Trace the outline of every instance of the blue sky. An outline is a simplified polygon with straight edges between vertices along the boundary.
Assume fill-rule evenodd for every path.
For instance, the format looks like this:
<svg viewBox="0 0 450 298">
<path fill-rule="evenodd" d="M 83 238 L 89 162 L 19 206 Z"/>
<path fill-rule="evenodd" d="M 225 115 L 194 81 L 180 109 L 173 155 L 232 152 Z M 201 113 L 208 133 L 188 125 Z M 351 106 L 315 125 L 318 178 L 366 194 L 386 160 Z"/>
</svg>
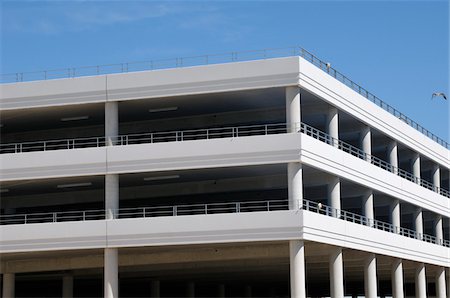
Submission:
<svg viewBox="0 0 450 298">
<path fill-rule="evenodd" d="M 430 100 L 432 92 L 443 91 L 449 96 L 449 1 L 220 1 L 125 1 L 2 1 L 1 5 L 1 72 L 6 73 L 167 58 L 245 50 L 284 47 L 299 45 L 320 57 L 382 99 L 444 139 L 449 139 L 449 102 L 441 99 Z"/>
</svg>

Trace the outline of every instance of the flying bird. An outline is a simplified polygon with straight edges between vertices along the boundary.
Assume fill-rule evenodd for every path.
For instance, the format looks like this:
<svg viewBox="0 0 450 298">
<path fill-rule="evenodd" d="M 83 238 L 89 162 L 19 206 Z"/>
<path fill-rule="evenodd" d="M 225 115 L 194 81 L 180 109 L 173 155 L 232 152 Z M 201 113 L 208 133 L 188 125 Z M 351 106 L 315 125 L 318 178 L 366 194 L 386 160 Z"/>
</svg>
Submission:
<svg viewBox="0 0 450 298">
<path fill-rule="evenodd" d="M 430 99 L 433 99 L 435 97 L 443 97 L 446 101 L 447 99 L 446 95 L 442 92 L 436 92 L 432 94 L 432 98 Z"/>
</svg>

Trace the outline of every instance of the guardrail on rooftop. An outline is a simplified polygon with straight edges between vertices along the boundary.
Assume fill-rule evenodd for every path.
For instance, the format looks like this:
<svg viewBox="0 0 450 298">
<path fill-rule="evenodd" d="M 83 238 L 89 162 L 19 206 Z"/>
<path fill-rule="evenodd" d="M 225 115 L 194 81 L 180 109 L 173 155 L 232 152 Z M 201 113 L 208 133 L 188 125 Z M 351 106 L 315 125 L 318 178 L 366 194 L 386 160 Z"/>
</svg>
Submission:
<svg viewBox="0 0 450 298">
<path fill-rule="evenodd" d="M 115 136 L 108 139 L 105 137 L 97 137 L 73 139 L 50 140 L 42 141 L 20 143 L 4 144 L 0 144 L 0 154 L 71 149 L 76 149 L 105 146 L 109 143 L 116 146 L 131 145 L 151 143 L 174 142 L 199 140 L 223 138 L 243 137 L 287 133 L 289 127 L 284 123 L 276 123 L 274 124 L 265 124 L 241 126 L 229 127 L 207 128 L 201 129 L 157 132 L 123 135 Z M 393 166 L 387 162 L 375 156 L 366 153 L 362 150 L 358 148 L 333 137 L 315 128 L 304 123 L 300 123 L 295 125 L 294 131 L 298 131 L 333 146 L 354 156 L 364 160 L 374 165 L 449 198 L 450 198 L 450 192 L 446 189 L 434 186 L 431 182 L 421 179 L 406 171 L 400 168 Z"/>
<path fill-rule="evenodd" d="M 8 83 L 65 78 L 111 74 L 164 69 L 184 67 L 206 65 L 232 62 L 258 60 L 295 56 L 299 56 L 310 62 L 322 70 L 385 110 L 444 147 L 450 150 L 450 144 L 446 141 L 432 133 L 428 130 L 416 122 L 353 81 L 343 74 L 332 67 L 327 63 L 301 47 L 289 47 L 287 48 L 280 48 L 246 51 L 232 52 L 219 54 L 205 55 L 177 58 L 130 62 L 113 64 L 78 67 L 73 67 L 49 70 L 30 72 L 23 72 L 0 74 L 0 83 Z"/>
</svg>

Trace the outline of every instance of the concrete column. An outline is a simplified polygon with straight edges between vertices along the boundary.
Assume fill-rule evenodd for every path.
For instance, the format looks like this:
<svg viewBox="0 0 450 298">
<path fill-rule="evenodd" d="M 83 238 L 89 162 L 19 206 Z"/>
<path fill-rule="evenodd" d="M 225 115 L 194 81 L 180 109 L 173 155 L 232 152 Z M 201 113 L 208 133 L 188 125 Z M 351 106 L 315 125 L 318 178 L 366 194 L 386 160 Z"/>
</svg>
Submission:
<svg viewBox="0 0 450 298">
<path fill-rule="evenodd" d="M 396 174 L 398 173 L 398 146 L 396 141 L 391 141 L 388 146 L 387 151 L 388 158 L 389 162 L 394 168 L 393 172 Z"/>
<path fill-rule="evenodd" d="M 370 126 L 366 126 L 362 129 L 361 134 L 361 147 L 363 151 L 367 154 L 367 156 L 366 160 L 370 161 L 371 159 L 370 157 L 372 153 L 371 136 L 371 130 Z"/>
<path fill-rule="evenodd" d="M 327 131 L 330 136 L 335 139 L 339 139 L 339 127 L 338 112 L 337 108 L 333 107 L 330 107 L 328 111 L 327 124 L 328 124 Z M 337 142 L 333 141 L 332 143 L 334 146 L 338 146 Z"/>
<path fill-rule="evenodd" d="M 392 285 L 392 294 L 393 298 L 404 298 L 404 290 L 403 273 L 403 269 L 402 260 L 398 259 L 397 259 L 393 262 L 391 275 Z"/>
<path fill-rule="evenodd" d="M 450 268 L 447 268 L 446 277 L 446 282 L 447 294 L 447 298 L 450 298 Z"/>
<path fill-rule="evenodd" d="M 439 298 L 445 298 L 447 297 L 446 288 L 445 267 L 440 267 L 437 269 L 436 278 L 435 276 L 436 293 L 436 297 Z"/>
<path fill-rule="evenodd" d="M 301 103 L 300 88 L 297 86 L 293 86 L 289 87 L 286 87 L 285 91 L 286 107 L 286 121 L 288 132 L 296 132 L 300 128 L 301 118 Z"/>
<path fill-rule="evenodd" d="M 160 296 L 160 281 L 158 280 L 151 280 L 151 297 L 155 298 L 159 298 Z"/>
<path fill-rule="evenodd" d="M 246 285 L 244 291 L 244 297 L 252 297 L 252 287 L 250 285 Z"/>
<path fill-rule="evenodd" d="M 330 288 L 331 298 L 340 298 L 344 297 L 344 290 L 343 267 L 343 263 L 342 248 L 339 247 L 334 249 L 331 254 L 329 259 L 330 265 Z"/>
<path fill-rule="evenodd" d="M 414 214 L 415 224 L 415 230 L 417 234 L 418 238 L 418 239 L 422 239 L 423 235 L 423 213 L 421 208 L 417 208 Z"/>
<path fill-rule="evenodd" d="M 303 191 L 302 168 L 302 164 L 298 162 L 294 162 L 292 163 L 288 163 L 288 191 L 289 205 L 289 209 L 294 210 L 301 208 L 303 199 Z"/>
<path fill-rule="evenodd" d="M 73 276 L 69 274 L 67 274 L 63 276 L 62 283 L 62 297 L 65 298 L 73 298 Z"/>
<path fill-rule="evenodd" d="M 332 207 L 333 209 L 332 213 L 334 217 L 339 217 L 341 208 L 341 195 L 340 182 L 340 178 L 338 177 L 333 177 L 329 179 L 328 190 L 328 205 Z"/>
<path fill-rule="evenodd" d="M 187 297 L 195 297 L 195 283 L 193 282 L 189 282 L 187 285 Z"/>
<path fill-rule="evenodd" d="M 374 197 L 373 192 L 374 191 L 370 190 L 366 192 L 363 197 L 363 208 L 364 216 L 367 217 L 368 220 L 367 225 L 369 226 L 373 226 L 374 214 Z"/>
<path fill-rule="evenodd" d="M 118 102 L 106 102 L 105 105 L 105 136 L 107 140 L 107 145 L 113 145 L 113 143 L 110 138 L 113 137 L 118 136 L 119 132 L 119 119 L 118 106 Z"/>
<path fill-rule="evenodd" d="M 305 263 L 304 242 L 300 240 L 292 240 L 289 242 L 290 252 L 290 278 L 291 298 L 306 298 L 306 286 L 305 267 Z"/>
<path fill-rule="evenodd" d="M 104 298 L 119 298 L 118 283 L 118 249 L 114 248 L 105 248 L 104 251 Z"/>
<path fill-rule="evenodd" d="M 412 171 L 413 176 L 414 176 L 418 179 L 417 183 L 420 183 L 421 173 L 421 159 L 419 154 L 417 152 L 412 159 Z"/>
<path fill-rule="evenodd" d="M 376 298 L 378 297 L 377 292 L 377 274 L 376 259 L 375 254 L 370 254 L 370 255 L 366 260 L 364 266 L 364 277 L 365 297 L 368 298 Z"/>
<path fill-rule="evenodd" d="M 424 263 L 419 263 L 416 269 L 415 276 L 415 294 L 416 298 L 427 298 L 426 289 L 427 284 L 426 281 L 425 267 Z"/>
<path fill-rule="evenodd" d="M 219 284 L 218 287 L 218 294 L 217 296 L 221 298 L 225 297 L 226 296 L 225 292 L 226 293 L 225 285 L 223 284 Z"/>
<path fill-rule="evenodd" d="M 13 273 L 3 273 L 3 284 L 2 297 L 5 298 L 14 298 L 15 296 L 15 274 Z"/>
<path fill-rule="evenodd" d="M 440 168 L 438 164 L 435 164 L 432 170 L 432 181 L 434 186 L 438 192 L 441 186 L 441 181 Z"/>
<path fill-rule="evenodd" d="M 438 245 L 443 243 L 443 220 L 441 215 L 436 215 L 434 222 L 435 235 L 437 240 Z"/>
<path fill-rule="evenodd" d="M 400 202 L 398 199 L 394 199 L 390 207 L 391 211 L 391 224 L 394 225 L 395 229 L 394 233 L 398 233 L 400 232 L 401 220 L 400 206 Z"/>
<path fill-rule="evenodd" d="M 105 176 L 105 203 L 106 217 L 107 219 L 111 219 L 115 218 L 115 212 L 119 207 L 119 175 L 117 174 L 108 174 L 106 175 Z"/>
</svg>

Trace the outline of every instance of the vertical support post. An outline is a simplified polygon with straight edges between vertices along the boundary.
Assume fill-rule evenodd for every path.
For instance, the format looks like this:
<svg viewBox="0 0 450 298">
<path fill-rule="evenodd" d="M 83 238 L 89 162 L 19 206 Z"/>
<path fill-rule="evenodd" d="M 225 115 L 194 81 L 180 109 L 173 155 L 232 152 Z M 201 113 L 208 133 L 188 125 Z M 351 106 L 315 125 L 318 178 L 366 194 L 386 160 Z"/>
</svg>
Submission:
<svg viewBox="0 0 450 298">
<path fill-rule="evenodd" d="M 368 190 L 364 195 L 363 200 L 363 209 L 364 215 L 368 220 L 367 225 L 371 227 L 373 226 L 374 220 L 374 197 L 373 192 L 372 190 Z"/>
<path fill-rule="evenodd" d="M 402 260 L 398 259 L 397 259 L 393 262 L 391 275 L 392 283 L 392 294 L 393 298 L 404 298 L 404 292 L 403 271 L 403 267 Z"/>
<path fill-rule="evenodd" d="M 62 297 L 65 298 L 73 298 L 73 275 L 69 274 L 65 274 L 62 279 Z"/>
<path fill-rule="evenodd" d="M 304 242 L 301 240 L 289 240 L 290 256 L 290 278 L 291 298 L 306 298 L 306 286 L 305 267 L 305 263 Z"/>
<path fill-rule="evenodd" d="M 149 295 L 153 298 L 159 298 L 160 296 L 160 281 L 158 280 L 151 280 L 151 295 Z"/>
<path fill-rule="evenodd" d="M 446 286 L 447 294 L 447 298 L 450 298 L 450 268 L 447 268 L 446 273 Z"/>
<path fill-rule="evenodd" d="M 362 150 L 366 153 L 366 158 L 364 158 L 368 161 L 371 161 L 372 148 L 371 135 L 371 130 L 370 126 L 366 126 L 362 129 L 361 134 L 361 146 Z"/>
<path fill-rule="evenodd" d="M 114 145 L 111 139 L 113 137 L 114 137 L 118 136 L 119 132 L 119 119 L 118 106 L 118 102 L 106 102 L 105 105 L 105 130 L 106 144 L 110 146 Z"/>
<path fill-rule="evenodd" d="M 114 219 L 116 210 L 119 208 L 119 175 L 117 174 L 108 174 L 106 175 L 105 176 L 105 201 L 106 219 Z"/>
<path fill-rule="evenodd" d="M 15 274 L 13 273 L 3 273 L 3 282 L 2 297 L 5 298 L 14 298 L 15 296 Z"/>
<path fill-rule="evenodd" d="M 327 133 L 333 138 L 332 145 L 336 147 L 338 147 L 338 143 L 335 141 L 339 139 L 339 121 L 338 112 L 337 108 L 334 107 L 330 107 L 328 111 L 327 124 Z"/>
<path fill-rule="evenodd" d="M 337 218 L 340 214 L 341 206 L 341 195 L 340 182 L 340 178 L 338 177 L 333 177 L 329 179 L 328 190 L 328 205 L 332 207 L 332 215 Z"/>
<path fill-rule="evenodd" d="M 437 244 L 442 244 L 444 239 L 443 232 L 443 220 L 441 215 L 439 213 L 435 218 L 434 223 L 435 237 L 436 235 Z"/>
<path fill-rule="evenodd" d="M 418 236 L 418 239 L 422 239 L 423 237 L 423 215 L 422 208 L 417 208 L 414 214 L 415 222 L 415 230 Z"/>
<path fill-rule="evenodd" d="M 344 297 L 344 290 L 343 267 L 343 263 L 342 248 L 334 248 L 330 256 L 329 260 L 330 266 L 330 290 L 331 298 L 340 298 Z"/>
<path fill-rule="evenodd" d="M 370 298 L 376 298 L 378 297 L 377 292 L 377 278 L 376 259 L 375 254 L 370 254 L 365 261 L 364 268 L 364 281 L 365 293 L 365 297 Z"/>
<path fill-rule="evenodd" d="M 426 290 L 426 281 L 425 264 L 420 262 L 417 266 L 415 274 L 415 296 L 418 298 L 425 298 L 427 297 Z"/>
<path fill-rule="evenodd" d="M 303 177 L 302 164 L 298 162 L 292 162 L 287 164 L 288 170 L 288 189 L 289 209 L 294 211 L 302 207 L 303 201 Z"/>
<path fill-rule="evenodd" d="M 434 186 L 436 191 L 439 192 L 439 190 L 441 186 L 441 181 L 440 168 L 438 164 L 435 164 L 432 170 L 432 178 L 433 186 Z"/>
<path fill-rule="evenodd" d="M 400 206 L 400 202 L 398 199 L 394 199 L 390 207 L 391 211 L 391 223 L 395 228 L 395 233 L 399 233 L 400 232 L 399 228 L 401 225 L 401 217 Z"/>
<path fill-rule="evenodd" d="M 393 168 L 393 173 L 396 174 L 398 173 L 398 169 L 397 171 L 399 165 L 398 160 L 398 146 L 396 141 L 391 141 L 388 146 L 388 148 L 387 153 L 389 162 L 394 169 Z"/>
<path fill-rule="evenodd" d="M 436 291 L 436 297 L 439 298 L 447 298 L 446 288 L 445 267 L 439 267 L 437 270 L 435 279 Z"/>
<path fill-rule="evenodd" d="M 416 178 L 418 180 L 415 182 L 420 184 L 421 174 L 421 161 L 420 154 L 418 153 L 416 153 L 413 157 L 411 161 L 412 163 L 412 170 L 413 174 Z"/>
<path fill-rule="evenodd" d="M 291 87 L 286 87 L 285 91 L 286 107 L 286 123 L 288 132 L 296 132 L 296 127 L 299 127 L 301 120 L 301 109 L 300 88 L 297 86 L 289 86 Z"/>
<path fill-rule="evenodd" d="M 119 298 L 118 281 L 118 248 L 105 248 L 104 251 L 104 298 Z"/>
</svg>

